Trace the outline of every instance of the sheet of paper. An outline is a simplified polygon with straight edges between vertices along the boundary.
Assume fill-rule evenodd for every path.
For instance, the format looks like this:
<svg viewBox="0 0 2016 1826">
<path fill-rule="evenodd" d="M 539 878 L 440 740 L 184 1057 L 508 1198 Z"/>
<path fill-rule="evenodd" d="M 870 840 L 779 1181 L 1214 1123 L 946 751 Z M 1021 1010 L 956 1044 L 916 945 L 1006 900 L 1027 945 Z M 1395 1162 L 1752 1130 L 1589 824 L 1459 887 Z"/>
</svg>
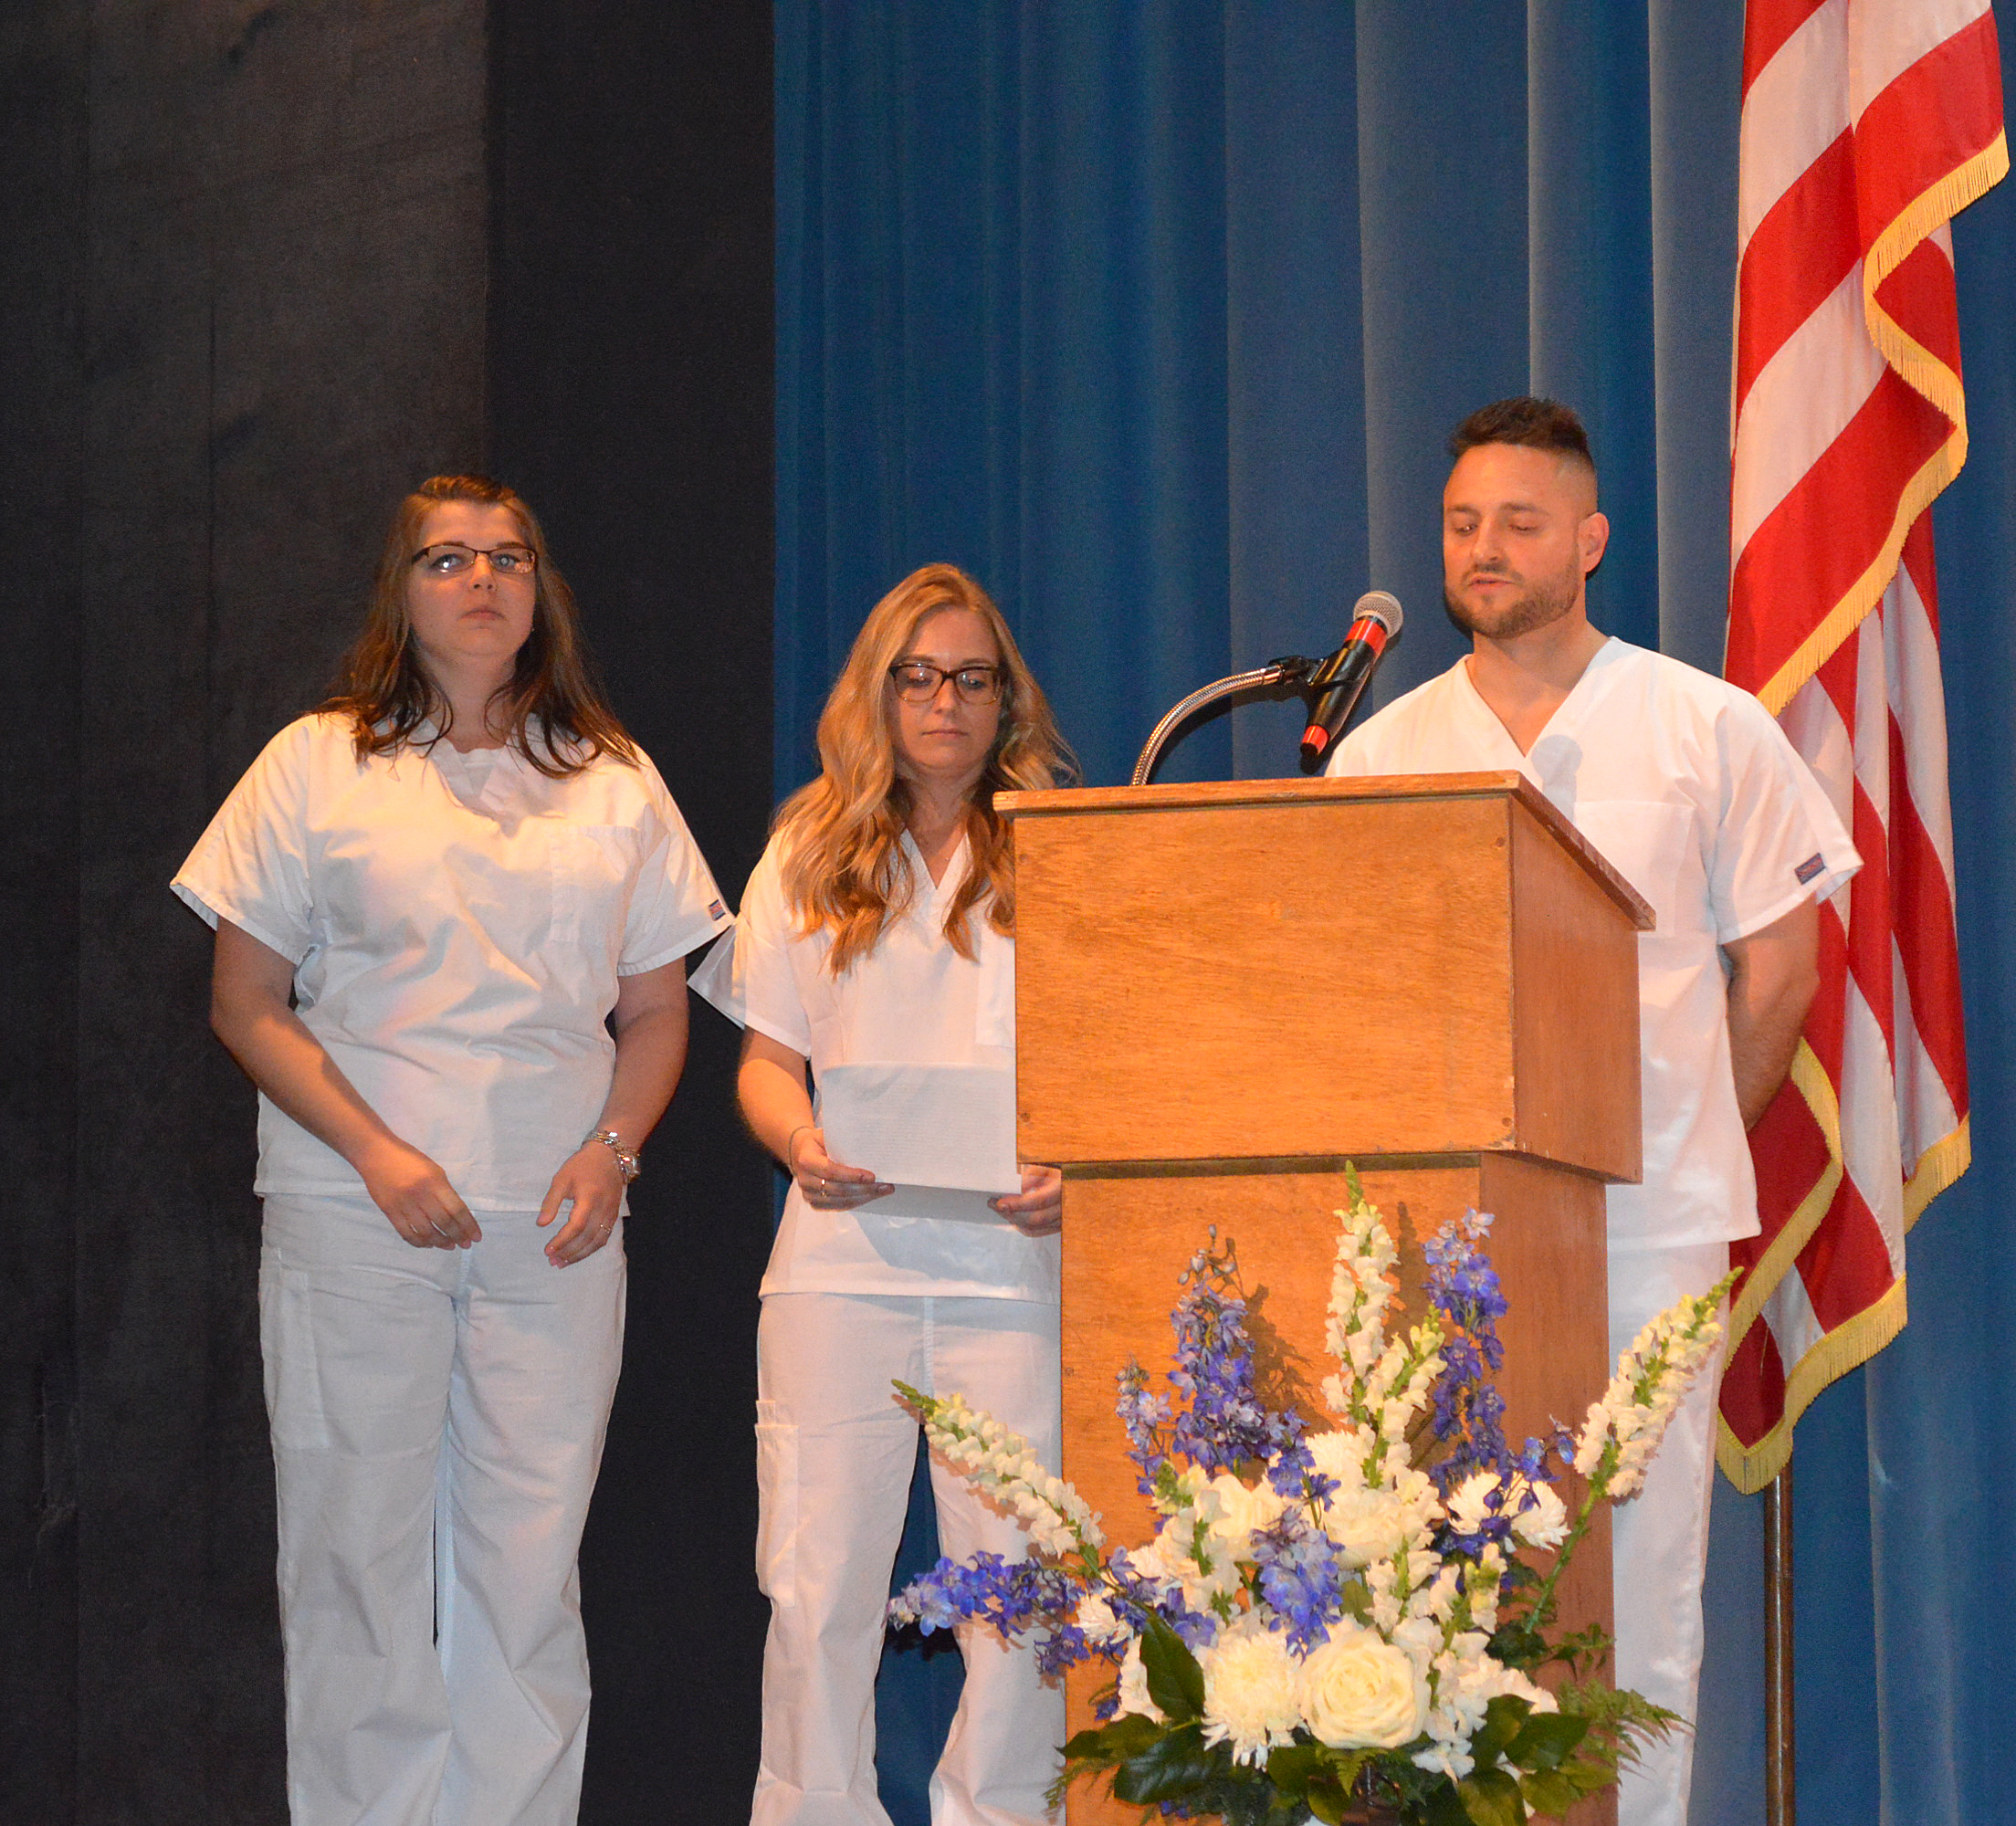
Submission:
<svg viewBox="0 0 2016 1826">
<path fill-rule="evenodd" d="M 827 1151 L 835 1160 L 868 1168 L 897 1190 L 862 1209 L 877 1215 L 926 1217 L 984 1223 L 1005 1223 L 986 1202 L 992 1196 L 1021 1190 L 1014 1149 L 1014 1076 L 1012 1069 L 974 1065 L 860 1065 L 832 1066 L 820 1077 L 821 1116 Z"/>
</svg>

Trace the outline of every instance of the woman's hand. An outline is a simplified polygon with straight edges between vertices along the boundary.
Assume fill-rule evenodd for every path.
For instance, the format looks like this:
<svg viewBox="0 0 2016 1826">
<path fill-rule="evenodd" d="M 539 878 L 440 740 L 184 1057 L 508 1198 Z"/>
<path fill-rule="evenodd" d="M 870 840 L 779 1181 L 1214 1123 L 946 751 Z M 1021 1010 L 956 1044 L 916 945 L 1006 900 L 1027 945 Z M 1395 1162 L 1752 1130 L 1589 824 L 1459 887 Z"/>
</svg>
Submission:
<svg viewBox="0 0 2016 1826">
<path fill-rule="evenodd" d="M 417 1248 L 467 1248 L 482 1239 L 479 1225 L 436 1162 L 409 1144 L 389 1135 L 370 1144 L 352 1161 L 362 1178 L 368 1194 L 405 1242 Z"/>
<path fill-rule="evenodd" d="M 541 1204 L 538 1223 L 543 1228 L 560 1219 L 564 1202 L 572 1201 L 564 1226 L 548 1243 L 544 1253 L 556 1267 L 564 1267 L 597 1253 L 610 1238 L 618 1221 L 624 1189 L 622 1171 L 614 1149 L 603 1141 L 586 1140 L 556 1173 Z"/>
<path fill-rule="evenodd" d="M 294 970 L 289 960 L 226 918 L 217 923 L 212 988 L 212 1027 L 263 1093 L 278 1107 L 341 1156 L 359 1174 L 370 1197 L 406 1242 L 420 1248 L 467 1248 L 481 1239 L 480 1228 L 438 1164 L 394 1133 L 350 1083 L 289 1003 Z"/>
<path fill-rule="evenodd" d="M 833 1160 L 824 1149 L 823 1129 L 808 1124 L 793 1129 L 787 1143 L 787 1163 L 802 1196 L 815 1208 L 825 1210 L 850 1210 L 893 1191 L 893 1186 L 879 1181 L 870 1170 L 849 1166 Z"/>
<path fill-rule="evenodd" d="M 1000 1196 L 989 1202 L 992 1207 L 1025 1235 L 1035 1237 L 1055 1234 L 1061 1228 L 1063 1183 L 1060 1170 L 1056 1167 L 1023 1165 L 1021 1193 Z"/>
</svg>

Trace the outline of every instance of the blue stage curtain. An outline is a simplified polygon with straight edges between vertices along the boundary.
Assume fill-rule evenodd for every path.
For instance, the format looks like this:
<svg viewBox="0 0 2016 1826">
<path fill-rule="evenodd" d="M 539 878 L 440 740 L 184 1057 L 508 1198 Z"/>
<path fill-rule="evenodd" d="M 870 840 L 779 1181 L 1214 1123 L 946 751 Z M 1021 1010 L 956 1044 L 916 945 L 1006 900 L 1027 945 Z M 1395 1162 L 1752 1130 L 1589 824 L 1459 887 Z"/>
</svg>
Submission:
<svg viewBox="0 0 2016 1826">
<path fill-rule="evenodd" d="M 1717 668 L 1727 593 L 1727 409 L 1741 22 L 1739 0 L 1245 4 L 777 5 L 778 383 L 777 790 L 813 771 L 812 725 L 868 605 L 919 563 L 958 561 L 995 593 L 1049 690 L 1090 782 L 1121 782 L 1155 717 L 1194 685 L 1287 651 L 1327 652 L 1362 589 L 1392 589 L 1412 616 L 1373 692 L 1379 702 L 1449 665 L 1462 644 L 1439 610 L 1438 506 L 1447 430 L 1480 402 L 1532 388 L 1570 399 L 1590 423 L 1615 534 L 1591 602 L 1600 626 Z M 1999 1663 L 2011 1608 L 1998 1549 L 2011 1454 L 2000 1187 L 2010 1179 L 2011 853 L 2016 813 L 2006 741 L 2015 654 L 2006 596 L 2016 535 L 2016 194 L 2005 184 L 1957 228 L 1974 454 L 1938 513 L 1978 1164 L 1914 1233 L 1910 1329 L 1875 1365 L 1829 1391 L 1800 1432 L 1798 1598 L 1801 1795 L 1810 1820 L 1906 1824 L 1999 1819 L 2011 1810 Z M 1695 1821 L 1734 1826 L 1762 1821 L 1759 1504 L 1718 1489 Z M 957 1674 L 950 1658 L 895 1654 L 885 1667 L 883 1786 L 898 1821 L 922 1821 L 924 1781 Z M 1296 706 L 1262 703 L 1206 724 L 1174 751 L 1162 778 L 1293 773 Z"/>
</svg>

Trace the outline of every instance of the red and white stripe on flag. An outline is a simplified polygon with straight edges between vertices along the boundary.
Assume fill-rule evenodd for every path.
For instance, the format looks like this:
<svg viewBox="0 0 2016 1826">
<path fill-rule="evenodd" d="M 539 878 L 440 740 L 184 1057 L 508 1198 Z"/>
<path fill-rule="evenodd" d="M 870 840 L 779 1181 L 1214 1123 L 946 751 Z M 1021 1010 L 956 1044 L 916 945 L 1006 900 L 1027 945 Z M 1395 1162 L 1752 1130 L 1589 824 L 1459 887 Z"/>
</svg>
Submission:
<svg viewBox="0 0 2016 1826">
<path fill-rule="evenodd" d="M 1966 435 L 1949 219 L 2006 173 L 1999 58 L 1990 0 L 1748 0 L 1741 124 L 1728 676 L 1761 697 L 1832 793 L 1864 861 L 1861 873 L 1822 910 L 1822 982 L 1787 1086 L 1751 1136 L 1763 1233 L 1733 1248 L 1744 1274 L 1733 1301 L 1717 1455 L 1743 1490 L 1761 1488 L 1786 1462 L 1797 1417 L 1828 1382 L 1878 1351 L 1905 1323 L 1905 1231 L 1969 1159 L 1930 504 L 1965 462 Z"/>
</svg>

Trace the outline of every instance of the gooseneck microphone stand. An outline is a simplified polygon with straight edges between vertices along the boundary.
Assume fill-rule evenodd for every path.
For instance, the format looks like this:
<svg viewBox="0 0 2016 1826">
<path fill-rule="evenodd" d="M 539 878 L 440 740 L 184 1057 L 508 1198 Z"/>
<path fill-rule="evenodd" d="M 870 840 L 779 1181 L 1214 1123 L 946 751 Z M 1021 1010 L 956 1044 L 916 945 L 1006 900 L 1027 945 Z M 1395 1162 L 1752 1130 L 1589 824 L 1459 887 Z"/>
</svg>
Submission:
<svg viewBox="0 0 2016 1826">
<path fill-rule="evenodd" d="M 1154 727 L 1136 762 L 1130 783 L 1137 786 L 1148 783 L 1162 750 L 1177 729 L 1194 715 L 1216 702 L 1247 692 L 1263 690 L 1285 685 L 1299 685 L 1322 663 L 1318 660 L 1289 655 L 1272 661 L 1263 667 L 1222 678 L 1190 694 L 1174 706 Z"/>
</svg>

